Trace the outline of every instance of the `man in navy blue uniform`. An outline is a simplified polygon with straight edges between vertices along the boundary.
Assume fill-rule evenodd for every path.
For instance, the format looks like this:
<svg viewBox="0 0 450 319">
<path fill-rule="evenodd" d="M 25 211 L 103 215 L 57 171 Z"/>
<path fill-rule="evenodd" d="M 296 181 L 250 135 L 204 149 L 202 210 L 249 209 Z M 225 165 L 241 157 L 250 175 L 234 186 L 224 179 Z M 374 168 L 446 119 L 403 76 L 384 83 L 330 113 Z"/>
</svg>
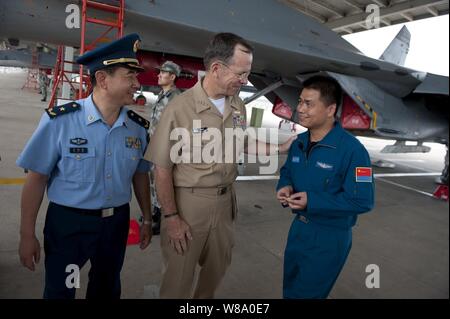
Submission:
<svg viewBox="0 0 450 319">
<path fill-rule="evenodd" d="M 142 70 L 136 57 L 139 41 L 138 34 L 132 34 L 80 56 L 77 61 L 89 68 L 93 90 L 89 97 L 63 105 L 47 109 L 34 133 L 17 160 L 17 165 L 29 171 L 22 193 L 19 255 L 23 265 L 33 271 L 40 258 L 40 244 L 35 234 L 35 223 L 46 187 L 49 201 L 44 229 L 45 275 L 44 298 L 75 298 L 74 280 L 67 280 L 75 267 L 81 268 L 89 259 L 91 264 L 86 298 L 118 299 L 121 293 L 120 274 L 124 259 L 129 227 L 131 184 L 144 216 L 144 222 L 141 228 L 141 250 L 149 245 L 151 237 L 151 221 L 149 183 L 149 163 L 142 158 L 148 143 L 148 122 L 123 106 L 133 103 L 133 94 L 140 87 L 136 73 Z"/>
<path fill-rule="evenodd" d="M 350 250 L 352 241 L 352 227 L 356 223 L 357 215 L 371 210 L 374 202 L 374 188 L 370 158 L 366 149 L 357 139 L 345 131 L 335 119 L 342 92 L 336 80 L 323 76 L 314 76 L 304 82 L 297 110 L 300 124 L 309 130 L 300 134 L 291 147 L 286 162 L 280 172 L 280 178 L 277 188 L 277 198 L 284 207 L 290 207 L 295 216 L 288 235 L 284 261 L 283 298 L 326 298 L 331 290 L 344 265 Z"/>
</svg>

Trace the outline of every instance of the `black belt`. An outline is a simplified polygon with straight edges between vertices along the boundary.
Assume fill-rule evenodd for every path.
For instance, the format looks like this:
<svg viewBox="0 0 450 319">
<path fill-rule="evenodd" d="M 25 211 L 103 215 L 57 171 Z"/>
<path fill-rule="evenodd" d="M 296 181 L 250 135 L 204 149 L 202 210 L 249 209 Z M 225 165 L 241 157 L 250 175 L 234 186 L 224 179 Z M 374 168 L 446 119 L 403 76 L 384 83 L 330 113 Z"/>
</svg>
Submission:
<svg viewBox="0 0 450 319">
<path fill-rule="evenodd" d="M 117 207 L 113 207 L 100 209 L 86 209 L 70 207 L 54 203 L 53 204 L 74 212 L 78 214 L 90 216 L 95 216 L 104 218 L 112 216 L 121 209 L 124 208 L 129 204 L 127 203 Z"/>
</svg>

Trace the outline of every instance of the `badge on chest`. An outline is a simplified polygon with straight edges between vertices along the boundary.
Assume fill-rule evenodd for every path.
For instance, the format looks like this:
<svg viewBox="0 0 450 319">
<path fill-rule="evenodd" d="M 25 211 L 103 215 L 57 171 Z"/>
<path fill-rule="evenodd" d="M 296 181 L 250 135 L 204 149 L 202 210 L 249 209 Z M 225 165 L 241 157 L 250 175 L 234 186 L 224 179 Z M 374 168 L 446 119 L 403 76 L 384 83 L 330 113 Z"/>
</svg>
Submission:
<svg viewBox="0 0 450 319">
<path fill-rule="evenodd" d="M 138 137 L 126 137 L 125 140 L 125 146 L 128 148 L 137 149 L 141 149 L 142 146 L 141 141 Z"/>
<path fill-rule="evenodd" d="M 246 119 L 245 115 L 241 114 L 241 112 L 239 111 L 234 111 L 232 116 L 233 118 L 233 129 L 240 128 L 244 130 L 246 129 Z"/>
<path fill-rule="evenodd" d="M 80 137 L 78 137 L 70 139 L 70 144 L 77 145 L 84 145 L 88 143 L 88 140 Z"/>
<path fill-rule="evenodd" d="M 334 167 L 332 164 L 327 163 L 319 161 L 316 162 L 316 167 L 320 168 L 320 169 L 332 171 Z"/>
</svg>

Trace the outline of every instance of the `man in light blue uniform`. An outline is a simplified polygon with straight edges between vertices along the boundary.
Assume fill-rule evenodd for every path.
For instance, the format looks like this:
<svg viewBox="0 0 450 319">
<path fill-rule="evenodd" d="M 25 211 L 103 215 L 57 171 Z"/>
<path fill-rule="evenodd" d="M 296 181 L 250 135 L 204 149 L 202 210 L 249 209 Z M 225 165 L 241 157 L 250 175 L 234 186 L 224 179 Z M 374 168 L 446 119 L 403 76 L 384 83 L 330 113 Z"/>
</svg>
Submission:
<svg viewBox="0 0 450 319">
<path fill-rule="evenodd" d="M 352 241 L 351 227 L 356 223 L 357 215 L 371 210 L 374 202 L 374 188 L 370 158 L 364 146 L 354 137 L 345 131 L 334 119 L 342 94 L 339 84 L 333 78 L 316 76 L 305 81 L 297 109 L 300 124 L 309 130 L 299 135 L 290 148 L 287 160 L 280 172 L 280 178 L 277 188 L 277 198 L 285 208 L 289 206 L 296 215 L 290 229 L 285 250 L 284 265 L 283 294 L 284 298 L 326 298 L 331 290 L 348 256 Z"/>
<path fill-rule="evenodd" d="M 89 259 L 91 264 L 86 298 L 121 298 L 120 273 L 124 259 L 129 227 L 129 203 L 131 199 L 131 183 L 146 221 L 141 228 L 141 249 L 149 245 L 151 237 L 151 222 L 149 183 L 149 163 L 142 158 L 148 143 L 148 122 L 123 106 L 133 102 L 133 94 L 139 87 L 137 72 L 142 70 L 136 57 L 139 40 L 138 34 L 132 34 L 89 52 L 78 58 L 77 62 L 86 65 L 89 69 L 94 92 L 85 99 L 48 109 L 42 117 L 38 127 L 17 160 L 17 165 L 29 171 L 22 193 L 22 208 L 19 255 L 24 266 L 33 270 L 40 257 L 40 244 L 35 235 L 35 224 L 46 186 L 49 202 L 44 229 L 45 273 L 44 298 L 75 298 L 75 288 L 74 267 L 81 268 Z"/>
</svg>

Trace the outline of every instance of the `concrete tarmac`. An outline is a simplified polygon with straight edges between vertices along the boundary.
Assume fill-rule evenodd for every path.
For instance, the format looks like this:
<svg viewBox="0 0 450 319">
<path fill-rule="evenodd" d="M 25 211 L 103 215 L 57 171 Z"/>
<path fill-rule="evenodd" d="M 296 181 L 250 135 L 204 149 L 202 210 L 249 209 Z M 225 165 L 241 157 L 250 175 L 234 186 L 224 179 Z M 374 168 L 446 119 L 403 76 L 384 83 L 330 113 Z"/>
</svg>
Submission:
<svg viewBox="0 0 450 319">
<path fill-rule="evenodd" d="M 375 168 L 376 177 L 376 205 L 372 212 L 361 215 L 353 231 L 353 246 L 346 264 L 330 295 L 334 299 L 357 298 L 449 298 L 449 203 L 429 197 L 435 188 L 434 179 L 442 169 L 445 150 L 441 145 L 431 143 L 432 151 L 427 154 L 381 154 L 380 149 L 389 142 L 363 138 L 363 142 L 369 150 L 373 162 L 383 159 L 395 164 L 395 168 Z M 15 161 L 34 130 L 46 106 L 37 93 L 21 89 L 25 79 L 25 72 L 6 73 L 0 68 L 0 214 L 0 298 L 41 298 L 44 283 L 43 248 L 40 262 L 34 273 L 21 266 L 18 256 L 21 185 L 19 179 L 26 177 L 23 170 L 15 166 Z M 266 180 L 240 180 L 236 182 L 239 207 L 239 213 L 235 229 L 236 240 L 231 265 L 217 294 L 216 298 L 281 298 L 283 256 L 288 230 L 294 216 L 278 204 L 275 198 L 276 178 Z M 136 246 L 128 246 L 122 274 L 122 298 L 158 298 L 158 288 L 161 276 L 160 236 L 154 236 L 150 247 L 143 251 Z M 366 287 L 366 279 L 373 271 L 370 265 L 376 265 L 380 272 L 380 288 L 370 288 Z M 42 230 L 47 203 L 45 199 L 39 212 L 36 231 L 42 246 L 43 242 Z M 85 294 L 89 265 L 85 265 L 81 275 L 81 286 L 77 293 L 77 298 L 83 298 Z M 257 176 L 259 165 L 248 164 L 242 172 L 247 176 Z M 131 205 L 132 219 L 139 216 L 138 206 L 134 198 Z M 285 157 L 280 157 L 278 167 L 284 163 Z"/>
</svg>

